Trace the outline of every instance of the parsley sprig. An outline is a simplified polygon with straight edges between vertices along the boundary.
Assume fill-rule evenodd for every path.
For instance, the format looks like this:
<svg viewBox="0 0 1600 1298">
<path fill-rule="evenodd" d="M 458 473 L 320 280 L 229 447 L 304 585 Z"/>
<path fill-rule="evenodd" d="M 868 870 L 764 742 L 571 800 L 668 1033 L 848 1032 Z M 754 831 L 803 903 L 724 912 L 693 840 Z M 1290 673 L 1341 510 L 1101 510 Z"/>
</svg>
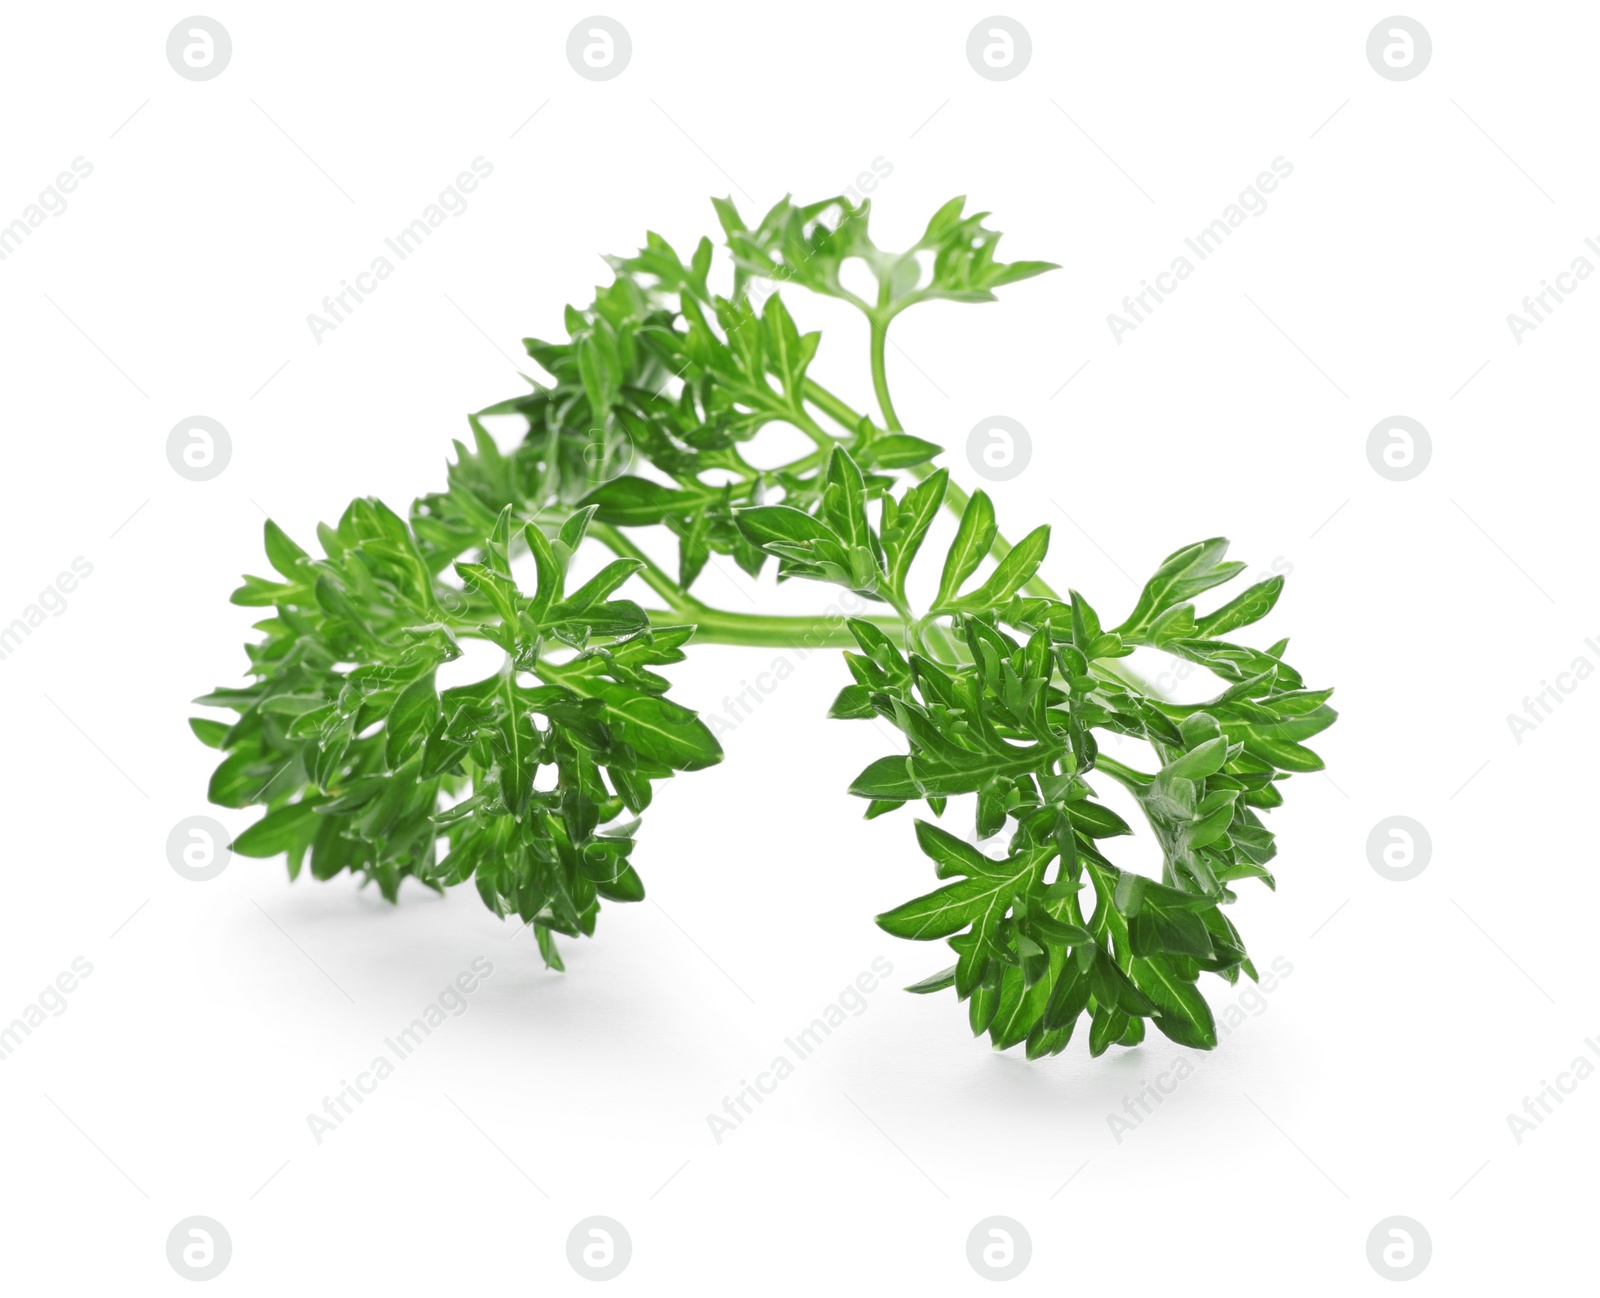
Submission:
<svg viewBox="0 0 1600 1298">
<path fill-rule="evenodd" d="M 696 643 L 840 646 L 851 677 L 831 709 L 837 719 L 881 718 L 903 734 L 907 750 L 876 760 L 849 786 L 872 818 L 920 801 L 935 819 L 916 821 L 916 840 L 943 885 L 878 917 L 891 935 L 948 942 L 956 961 L 909 990 L 956 990 L 975 1032 L 1034 1057 L 1060 1051 L 1086 1016 L 1091 1053 L 1143 1040 L 1146 1020 L 1179 1044 L 1209 1049 L 1217 1036 L 1198 976 L 1255 977 L 1240 935 L 1224 911 L 1244 878 L 1272 883 L 1275 842 L 1259 814 L 1280 804 L 1283 779 L 1322 766 L 1304 742 L 1334 722 L 1326 690 L 1307 690 L 1279 643 L 1260 651 L 1225 638 L 1273 610 L 1283 579 L 1264 580 L 1203 614 L 1192 601 L 1240 574 L 1222 538 L 1196 542 L 1167 557 L 1122 622 L 1110 627 L 1080 593 L 1058 594 L 1041 576 L 1050 528 L 1007 541 L 985 492 L 966 493 L 932 462 L 944 448 L 902 428 L 889 391 L 885 349 L 891 321 L 922 301 L 980 302 L 1053 266 L 997 259 L 998 236 L 958 198 L 938 210 L 913 248 L 888 253 L 869 237 L 870 206 L 837 199 L 798 207 L 786 199 L 749 228 L 730 200 L 715 202 L 734 269 L 729 297 L 713 291 L 714 245 L 702 238 L 687 261 L 653 232 L 585 309 L 566 309 L 566 342 L 524 341 L 548 380 L 479 414 L 521 416 L 527 433 L 505 453 L 474 416 L 442 491 L 419 498 L 404 519 L 373 499 L 354 501 L 313 558 L 268 522 L 266 552 L 279 580 L 247 577 L 234 602 L 274 610 L 248 651 L 253 682 L 199 700 L 238 712 L 232 724 L 196 718 L 195 733 L 226 754 L 210 785 L 214 802 L 268 810 L 233 846 L 326 879 L 352 869 L 393 898 L 408 875 L 437 890 L 473 880 L 489 908 L 532 926 L 547 963 L 562 967 L 553 935 L 592 934 L 600 900 L 640 900 L 633 833 L 658 781 L 720 761 L 718 742 L 658 672 Z M 857 412 L 811 377 L 822 336 L 801 332 L 778 290 L 756 306 L 756 286 L 790 285 L 848 302 L 867 318 L 876 416 Z M 855 591 L 876 612 L 845 624 L 717 609 L 694 591 L 712 557 Z M 1121 662 L 1140 647 L 1177 654 L 1212 673 L 1220 691 L 1204 704 L 1172 703 Z M 1098 797 L 1107 779 L 1132 794 L 1163 852 L 1160 880 L 1118 868 L 1106 845 L 1132 829 Z M 435 672 L 460 654 L 461 639 L 483 639 L 503 651 L 502 668 L 473 685 L 438 690 Z M 740 449 L 769 423 L 799 428 L 812 448 L 776 470 L 754 467 Z M 916 566 L 940 509 L 958 514 L 955 538 L 927 582 Z M 592 579 L 570 589 L 571 558 L 586 543 L 614 556 Z M 661 527 L 677 541 L 675 570 L 658 563 L 630 534 Z M 934 823 L 962 794 L 975 795 L 972 841 Z M 1143 770 L 1100 751 L 1103 732 L 1144 742 Z M 849 257 L 871 269 L 878 292 L 863 299 L 840 276 Z M 648 609 L 616 594 L 635 577 L 660 601 Z M 526 554 L 535 575 L 519 585 L 511 561 Z"/>
</svg>

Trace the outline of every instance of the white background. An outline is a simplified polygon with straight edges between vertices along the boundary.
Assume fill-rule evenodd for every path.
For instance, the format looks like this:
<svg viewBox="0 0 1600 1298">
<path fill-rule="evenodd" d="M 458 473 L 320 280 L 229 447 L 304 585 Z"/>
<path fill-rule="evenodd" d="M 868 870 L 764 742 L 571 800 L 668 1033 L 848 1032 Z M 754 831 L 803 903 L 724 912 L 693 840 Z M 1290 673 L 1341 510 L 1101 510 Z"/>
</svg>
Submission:
<svg viewBox="0 0 1600 1298">
<path fill-rule="evenodd" d="M 1415 9 L 1435 48 L 1420 78 L 1388 82 L 1365 59 L 1373 6 L 1012 6 L 1034 42 L 1027 71 L 1004 84 L 979 78 L 964 52 L 981 7 L 853 3 L 794 6 L 619 4 L 633 62 L 615 81 L 583 81 L 565 61 L 572 6 L 223 6 L 233 61 L 215 81 L 182 80 L 164 58 L 177 10 L 143 4 L 9 7 L 0 49 L 0 221 L 9 222 L 80 155 L 94 172 L 0 267 L 5 465 L 0 623 L 15 617 L 78 555 L 94 573 L 0 668 L 9 838 L 0 921 L 0 1021 L 18 1013 L 78 955 L 95 971 L 0 1069 L 7 1137 L 0 1197 L 0 1281 L 10 1293 L 181 1293 L 164 1240 L 191 1213 L 223 1222 L 235 1253 L 215 1292 L 588 1292 L 564 1257 L 568 1230 L 591 1213 L 623 1221 L 635 1250 L 618 1292 L 980 1292 L 964 1243 L 980 1218 L 1011 1215 L 1034 1241 L 1019 1292 L 1131 1283 L 1137 1292 L 1354 1294 L 1386 1287 L 1366 1261 L 1367 1232 L 1393 1213 L 1424 1223 L 1435 1252 L 1416 1290 L 1455 1294 L 1573 1278 L 1588 1267 L 1600 1080 L 1590 1079 L 1518 1144 L 1506 1119 L 1600 1035 L 1593 965 L 1592 725 L 1600 683 L 1585 683 L 1519 745 L 1505 720 L 1600 634 L 1593 588 L 1593 365 L 1600 287 L 1588 282 L 1518 344 L 1505 317 L 1600 235 L 1593 142 L 1598 14 L 1577 4 Z M 166 835 L 184 816 L 213 813 L 235 832 L 254 817 L 205 805 L 212 755 L 189 736 L 187 699 L 239 677 L 251 613 L 225 602 L 241 571 L 260 571 L 263 512 L 303 540 L 361 493 L 400 507 L 438 485 L 465 412 L 516 392 L 521 336 L 561 337 L 561 319 L 651 227 L 686 249 L 716 226 L 707 195 L 731 193 L 752 220 L 775 199 L 836 194 L 881 157 L 893 170 L 873 195 L 878 242 L 901 247 L 953 193 L 995 213 L 1005 253 L 1064 264 L 985 307 L 921 307 L 896 324 L 890 374 L 909 430 L 949 445 L 958 480 L 979 486 L 960 449 L 975 421 L 1003 412 L 1032 432 L 1030 470 L 991 489 L 1008 532 L 1055 524 L 1048 576 L 1119 620 L 1162 555 L 1218 532 L 1257 570 L 1293 566 L 1286 594 L 1256 643 L 1285 634 L 1310 685 L 1337 684 L 1341 722 L 1318 741 L 1330 773 L 1290 781 L 1274 894 L 1247 886 L 1234 913 L 1260 965 L 1283 956 L 1294 972 L 1137 1130 L 1114 1139 L 1106 1117 L 1185 1054 L 1162 1038 L 1091 1061 L 1084 1041 L 1037 1065 L 971 1040 L 952 998 L 900 994 L 946 954 L 880 934 L 871 916 L 932 886 L 904 813 L 864 825 L 847 782 L 890 745 L 872 726 L 825 721 L 843 666 L 816 653 L 725 741 L 726 762 L 662 787 L 636 854 L 651 900 L 608 907 L 559 976 L 467 889 L 442 901 L 409 886 L 395 909 L 344 879 L 290 885 L 281 862 L 237 860 L 213 883 L 188 883 L 167 865 Z M 476 956 L 495 971 L 447 1026 L 320 1146 L 305 1119 Z M 878 956 L 895 976 L 735 1133 L 716 1144 L 705 1118 Z M 479 155 L 495 168 L 469 205 L 320 344 L 305 319 Z M 1280 155 L 1294 174 L 1150 319 L 1116 343 L 1105 318 Z M 801 326 L 826 329 L 816 376 L 865 406 L 865 327 L 794 294 Z M 709 713 L 778 654 L 705 647 L 674 671 L 677 696 Z M 226 472 L 193 484 L 167 465 L 167 432 L 193 413 L 221 420 L 234 442 Z M 1434 457 L 1414 481 L 1390 483 L 1368 466 L 1368 430 L 1399 413 L 1428 427 Z M 1368 865 L 1367 833 L 1395 813 L 1428 827 L 1430 867 L 1400 884 Z M 771 591 L 768 607 L 822 608 L 824 589 Z M 715 570 L 707 598 L 750 607 Z M 1239 994 L 1206 978 L 1218 1011 Z"/>
</svg>

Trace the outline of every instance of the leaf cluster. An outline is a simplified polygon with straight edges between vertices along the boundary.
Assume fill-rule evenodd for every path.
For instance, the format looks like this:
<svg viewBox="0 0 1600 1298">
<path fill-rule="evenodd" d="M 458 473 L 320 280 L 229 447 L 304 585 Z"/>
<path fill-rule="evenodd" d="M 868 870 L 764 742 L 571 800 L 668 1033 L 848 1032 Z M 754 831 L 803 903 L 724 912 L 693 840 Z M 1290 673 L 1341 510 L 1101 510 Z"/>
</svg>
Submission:
<svg viewBox="0 0 1600 1298">
<path fill-rule="evenodd" d="M 1293 772 L 1321 769 L 1320 759 L 1302 743 L 1334 722 L 1327 691 L 1310 691 L 1283 658 L 1286 644 L 1257 652 L 1217 638 L 1270 613 L 1282 579 L 1261 582 L 1207 615 L 1196 617 L 1191 598 L 1236 576 L 1244 565 L 1223 562 L 1227 542 L 1212 539 L 1166 558 L 1123 623 L 1108 632 L 1095 609 L 1075 591 L 1067 601 L 1023 594 L 1046 555 L 1049 531 L 1041 528 L 1006 553 L 982 581 L 972 581 L 996 537 L 993 505 L 981 491 L 969 499 L 944 560 L 930 617 L 947 616 L 956 653 L 940 661 L 924 638 L 904 647 L 869 621 L 850 623 L 860 651 L 844 655 L 855 682 L 841 690 L 831 713 L 840 719 L 882 718 L 904 734 L 909 751 L 872 762 L 850 786 L 874 817 L 921 800 L 939 817 L 953 795 L 975 795 L 975 833 L 969 842 L 925 819 L 916 823 L 918 843 L 947 884 L 878 916 L 884 931 L 913 940 L 947 939 L 957 961 L 910 990 L 926 993 L 952 987 L 968 1005 L 970 1027 L 1002 1049 L 1025 1043 L 1030 1058 L 1059 1052 L 1086 1016 L 1091 1053 L 1143 1040 L 1146 1019 L 1179 1044 L 1206 1049 L 1217 1044 L 1214 1020 L 1196 984 L 1201 973 L 1256 976 L 1240 935 L 1224 911 L 1240 878 L 1274 883 L 1267 866 L 1277 849 L 1258 812 L 1281 804 L 1280 782 Z M 1231 684 L 1213 700 L 1185 707 L 1160 699 L 1114 668 L 1138 646 L 1162 647 L 1205 664 Z M 1133 792 L 1161 846 L 1165 865 L 1159 881 L 1117 867 L 1106 841 L 1133 831 L 1097 794 L 1096 779 L 1108 777 Z M 891 544 L 906 517 L 919 518 L 946 488 L 938 476 L 883 500 L 877 528 L 852 510 L 850 539 L 860 553 L 881 556 L 872 576 L 883 583 Z M 822 510 L 805 541 L 776 540 L 770 509 L 742 512 L 749 534 L 783 556 L 800 544 L 824 555 L 844 539 Z M 1101 753 L 1100 732 L 1145 742 L 1155 769 L 1143 773 Z M 898 591 L 927 528 L 912 526 L 909 546 L 895 548 Z M 806 574 L 840 579 L 819 561 Z M 870 591 L 858 572 L 843 584 Z"/>
<path fill-rule="evenodd" d="M 473 559 L 455 562 L 458 586 L 432 572 L 419 530 L 375 500 L 357 500 L 334 527 L 318 528 L 324 557 L 314 559 L 269 520 L 265 548 L 279 580 L 247 576 L 233 602 L 274 609 L 248 650 L 254 682 L 196 700 L 238 713 L 232 725 L 198 717 L 191 724 L 199 738 L 226 754 L 210 780 L 210 799 L 228 808 L 262 804 L 267 812 L 232 844 L 242 856 L 287 856 L 291 878 L 308 862 L 317 880 L 356 871 L 393 901 L 407 876 L 437 890 L 472 880 L 488 907 L 532 926 L 549 963 L 560 966 L 552 934 L 592 934 L 600 899 L 638 901 L 644 888 L 631 862 L 636 817 L 651 803 L 653 782 L 718 762 L 721 747 L 694 712 L 667 697 L 668 681 L 655 669 L 680 661 L 693 627 L 654 627 L 638 604 L 611 596 L 639 567 L 621 558 L 570 590 L 567 569 L 592 519 L 593 507 L 570 514 L 551 537 L 533 522 L 520 529 L 536 575 L 529 594 L 511 573 L 511 507 L 503 508 Z M 462 638 L 485 639 L 505 652 L 503 668 L 478 682 L 440 690 L 437 671 L 460 656 Z"/>
</svg>

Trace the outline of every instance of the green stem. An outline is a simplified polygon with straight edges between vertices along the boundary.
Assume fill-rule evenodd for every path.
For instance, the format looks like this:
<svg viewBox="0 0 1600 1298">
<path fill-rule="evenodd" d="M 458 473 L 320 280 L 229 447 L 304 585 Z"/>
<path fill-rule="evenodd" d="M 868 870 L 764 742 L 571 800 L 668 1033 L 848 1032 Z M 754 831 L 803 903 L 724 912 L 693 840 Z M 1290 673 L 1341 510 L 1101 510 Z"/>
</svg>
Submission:
<svg viewBox="0 0 1600 1298">
<path fill-rule="evenodd" d="M 786 412 L 784 417 L 792 422 L 813 441 L 824 454 L 831 451 L 832 447 L 840 440 L 829 434 L 822 428 L 802 409 Z"/>
<path fill-rule="evenodd" d="M 853 433 L 858 426 L 862 417 L 840 398 L 808 377 L 805 381 L 805 396 L 815 405 L 836 422 Z"/>
<path fill-rule="evenodd" d="M 842 617 L 818 617 L 738 614 L 703 607 L 691 610 L 647 610 L 654 626 L 674 626 L 692 622 L 696 627 L 695 642 L 805 650 L 844 648 L 854 649 L 859 646 Z M 865 618 L 892 636 L 904 635 L 905 625 L 896 618 Z"/>
<path fill-rule="evenodd" d="M 1094 768 L 1103 771 L 1132 791 L 1139 791 L 1147 787 L 1153 777 L 1144 774 L 1101 752 L 1096 756 Z"/>
<path fill-rule="evenodd" d="M 884 418 L 886 427 L 891 432 L 902 432 L 903 428 L 894 409 L 888 386 L 886 370 L 886 347 L 889 318 L 882 309 L 887 301 L 888 285 L 885 281 L 880 292 L 880 309 L 868 316 L 871 327 L 871 366 L 875 394 Z"/>
<path fill-rule="evenodd" d="M 960 664 L 965 658 L 945 627 L 936 621 L 925 618 L 918 623 L 924 640 L 935 652 L 933 656 L 943 662 L 951 664 Z"/>
<path fill-rule="evenodd" d="M 671 606 L 666 610 L 647 609 L 653 626 L 696 625 L 696 642 L 800 649 L 857 648 L 857 643 L 841 616 L 818 617 L 741 614 L 710 607 L 683 590 L 649 555 L 633 543 L 619 528 L 609 524 L 592 522 L 588 531 L 620 557 L 636 559 L 644 565 L 638 575 Z M 889 617 L 867 617 L 889 635 L 904 636 L 909 620 Z"/>
</svg>

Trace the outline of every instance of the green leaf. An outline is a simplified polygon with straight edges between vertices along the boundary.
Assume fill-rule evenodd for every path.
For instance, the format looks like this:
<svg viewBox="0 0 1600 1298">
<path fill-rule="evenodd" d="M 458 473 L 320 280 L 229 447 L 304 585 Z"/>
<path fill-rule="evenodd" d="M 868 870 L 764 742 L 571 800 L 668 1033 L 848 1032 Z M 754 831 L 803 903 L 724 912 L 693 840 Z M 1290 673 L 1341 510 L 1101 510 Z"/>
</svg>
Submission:
<svg viewBox="0 0 1600 1298">
<path fill-rule="evenodd" d="M 1213 909 L 1215 902 L 1210 898 L 1185 892 L 1125 871 L 1120 877 L 1114 899 L 1116 907 L 1126 920 L 1130 946 L 1135 955 L 1150 956 L 1163 952 L 1205 959 L 1213 954 L 1209 932 L 1200 911 Z"/>
<path fill-rule="evenodd" d="M 1103 1005 L 1096 1008 L 1091 1022 L 1090 1051 L 1092 1057 L 1098 1057 L 1124 1036 L 1128 1028 L 1128 1016 L 1123 1011 Z"/>
<path fill-rule="evenodd" d="M 1005 1050 L 1026 1040 L 1043 1015 L 1052 993 L 1055 980 L 1065 962 L 1065 952 L 1057 947 L 1050 954 L 1042 977 L 1030 983 L 1019 966 L 1007 967 L 1003 975 L 999 1000 L 989 1028 L 992 1043 L 997 1050 Z"/>
<path fill-rule="evenodd" d="M 914 940 L 928 940 L 949 936 L 971 926 L 994 923 L 1036 868 L 1031 859 L 1013 872 L 974 874 L 877 916 L 878 925 L 891 935 Z"/>
<path fill-rule="evenodd" d="M 441 707 L 431 672 L 406 687 L 397 698 L 388 716 L 385 759 L 390 769 L 398 768 L 421 744 L 440 717 Z"/>
<path fill-rule="evenodd" d="M 289 581 L 297 583 L 304 580 L 304 571 L 301 565 L 310 559 L 307 553 L 291 540 L 270 518 L 264 525 L 266 554 L 273 568 Z"/>
<path fill-rule="evenodd" d="M 675 770 L 694 771 L 714 765 L 722 759 L 723 751 L 716 738 L 693 711 L 659 696 L 642 692 L 625 685 L 601 680 L 585 685 L 607 704 L 607 723 L 615 728 L 624 741 L 641 753 Z"/>
<path fill-rule="evenodd" d="M 993 505 L 985 493 L 979 490 L 968 499 L 959 522 L 956 536 L 947 555 L 937 595 L 933 603 L 934 608 L 944 608 L 950 605 L 960 587 L 977 569 L 989 552 L 997 531 Z"/>
<path fill-rule="evenodd" d="M 1221 769 L 1227 755 L 1228 739 L 1219 737 L 1202 743 L 1163 767 L 1161 773 L 1162 777 L 1169 780 L 1181 778 L 1191 780 L 1203 779 Z"/>
<path fill-rule="evenodd" d="M 1052 263 L 1037 261 L 999 262 L 994 253 L 1001 236 L 983 225 L 987 213 L 981 212 L 964 217 L 965 197 L 958 197 L 944 204 L 931 219 L 917 247 L 935 253 L 930 283 L 910 295 L 916 298 L 979 302 L 993 300 L 993 288 L 1036 276 L 1057 267 Z"/>
<path fill-rule="evenodd" d="M 531 612 L 535 619 L 542 619 L 551 606 L 562 597 L 565 579 L 565 565 L 556 555 L 542 531 L 531 522 L 524 529 L 524 537 L 534 561 L 536 574 L 535 594 L 531 603 Z"/>
<path fill-rule="evenodd" d="M 643 526 L 662 522 L 669 515 L 695 509 L 698 497 L 636 476 L 622 475 L 597 487 L 587 495 L 582 504 L 595 506 L 594 517 L 602 522 L 622 526 Z"/>
<path fill-rule="evenodd" d="M 1160 1012 L 1153 1020 L 1159 1030 L 1177 1044 L 1199 1049 L 1214 1049 L 1217 1043 L 1215 1023 L 1210 1010 L 1193 981 L 1180 977 L 1171 961 L 1165 957 L 1153 956 L 1148 958 L 1135 957 L 1130 964 L 1131 976 L 1142 992 L 1156 1004 Z"/>
<path fill-rule="evenodd" d="M 511 579 L 483 565 L 463 562 L 455 565 L 456 571 L 466 584 L 486 597 L 506 628 L 513 633 L 518 624 L 517 598 L 519 593 Z"/>
<path fill-rule="evenodd" d="M 892 434 L 876 440 L 869 448 L 871 463 L 878 468 L 889 469 L 907 468 L 922 464 L 943 452 L 943 447 L 936 443 L 906 434 Z"/>
<path fill-rule="evenodd" d="M 506 670 L 499 679 L 504 708 L 497 727 L 491 733 L 491 744 L 499 777 L 499 791 L 512 816 L 520 820 L 528 806 L 539 761 L 539 745 L 530 710 L 519 696 L 512 674 Z"/>
<path fill-rule="evenodd" d="M 947 878 L 959 875 L 979 875 L 995 877 L 1006 877 L 1015 871 L 1008 872 L 1004 864 L 993 860 L 969 844 L 943 829 L 926 821 L 918 820 L 915 825 L 919 847 L 934 861 L 936 877 Z"/>
<path fill-rule="evenodd" d="M 872 703 L 872 692 L 868 687 L 861 685 L 850 685 L 841 690 L 829 712 L 831 718 L 868 719 L 876 715 L 876 710 Z"/>
<path fill-rule="evenodd" d="M 899 599 L 904 600 L 907 575 L 931 524 L 945 498 L 948 486 L 948 471 L 941 468 L 932 474 L 922 483 L 908 490 L 893 510 L 892 522 L 885 521 L 882 531 L 882 543 L 886 556 L 886 568 L 891 588 Z M 885 510 L 892 508 L 886 496 Z"/>
<path fill-rule="evenodd" d="M 778 377 L 786 397 L 798 408 L 807 368 L 816 350 L 821 334 L 814 333 L 802 337 L 777 293 L 767 299 L 762 319 L 763 348 L 771 371 Z"/>
<path fill-rule="evenodd" d="M 621 362 L 614 335 L 608 323 L 598 318 L 593 328 L 576 342 L 580 374 L 593 420 L 603 421 L 620 390 Z"/>
<path fill-rule="evenodd" d="M 1144 588 L 1132 614 L 1115 631 L 1126 639 L 1137 640 L 1147 635 L 1161 615 L 1208 589 L 1227 581 L 1245 568 L 1242 562 L 1222 562 L 1229 545 L 1225 538 L 1213 538 L 1206 541 L 1194 543 L 1168 556 Z"/>
<path fill-rule="evenodd" d="M 319 827 L 318 805 L 324 800 L 312 797 L 274 809 L 233 839 L 231 850 L 241 856 L 264 859 L 309 846 Z"/>
<path fill-rule="evenodd" d="M 917 798 L 920 794 L 909 773 L 909 758 L 902 756 L 888 756 L 874 761 L 852 782 L 849 791 L 853 796 L 881 800 L 905 801 Z"/>
<path fill-rule="evenodd" d="M 873 536 L 867 519 L 865 485 L 860 469 L 844 448 L 836 445 L 830 452 L 826 468 L 826 485 L 822 500 L 822 516 L 835 536 L 847 547 L 866 547 L 873 544 Z"/>
<path fill-rule="evenodd" d="M 780 504 L 771 506 L 756 506 L 738 511 L 737 517 L 740 530 L 752 543 L 763 547 L 775 542 L 781 542 L 801 545 L 820 540 L 842 543 L 840 537 L 824 522 L 791 506 Z"/>
<path fill-rule="evenodd" d="M 1064 1030 L 1070 1033 L 1077 1020 L 1087 1008 L 1091 992 L 1089 980 L 1075 962 L 1066 965 L 1058 975 L 1042 1016 L 1042 1022 L 1048 1030 Z"/>
<path fill-rule="evenodd" d="M 916 994 L 927 994 L 946 989 L 955 985 L 956 966 L 952 965 L 946 969 L 908 986 L 903 990 Z"/>
<path fill-rule="evenodd" d="M 643 561 L 630 558 L 613 560 L 563 601 L 562 607 L 573 614 L 605 599 L 635 574 L 645 567 Z"/>
<path fill-rule="evenodd" d="M 210 748 L 221 748 L 232 727 L 225 723 L 205 718 L 189 718 L 190 729 L 200 741 Z"/>
<path fill-rule="evenodd" d="M 1197 619 L 1197 634 L 1203 637 L 1215 637 L 1260 620 L 1272 610 L 1281 594 L 1284 584 L 1284 576 L 1278 575 L 1252 586 L 1210 614 Z"/>
<path fill-rule="evenodd" d="M 941 600 L 935 607 L 941 611 L 967 612 L 991 610 L 1009 602 L 1016 593 L 1031 580 L 1045 557 L 1049 545 L 1050 529 L 1046 524 L 1028 534 L 1000 560 L 992 574 L 976 589 L 964 596 L 948 601 Z"/>
<path fill-rule="evenodd" d="M 558 539 L 569 555 L 578 549 L 587 533 L 589 525 L 598 509 L 597 505 L 590 505 L 576 511 L 561 526 L 558 533 Z"/>
</svg>

